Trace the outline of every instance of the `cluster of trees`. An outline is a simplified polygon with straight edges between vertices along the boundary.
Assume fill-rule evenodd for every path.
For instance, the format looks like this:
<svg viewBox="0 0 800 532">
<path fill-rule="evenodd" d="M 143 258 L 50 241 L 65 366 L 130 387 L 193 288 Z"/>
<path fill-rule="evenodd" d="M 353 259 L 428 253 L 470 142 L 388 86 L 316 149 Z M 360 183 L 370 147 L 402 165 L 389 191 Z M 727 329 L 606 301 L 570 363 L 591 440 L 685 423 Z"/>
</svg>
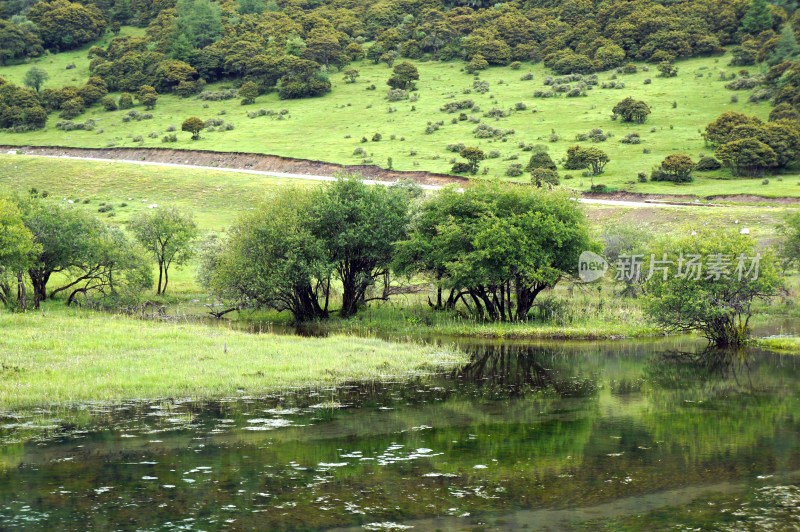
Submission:
<svg viewBox="0 0 800 532">
<path fill-rule="evenodd" d="M 765 172 L 783 169 L 795 165 L 800 157 L 800 122 L 790 117 L 785 117 L 783 113 L 787 111 L 791 113 L 792 109 L 787 106 L 783 108 L 775 108 L 766 124 L 756 117 L 733 111 L 727 111 L 707 126 L 703 135 L 707 143 L 716 147 L 715 157 L 727 165 L 734 175 L 755 177 L 763 176 Z"/>
<path fill-rule="evenodd" d="M 93 49 L 92 72 L 104 79 L 111 90 L 136 91 L 143 84 L 155 86 L 159 92 L 177 91 L 185 96 L 202 89 L 202 80 L 239 79 L 256 83 L 262 91 L 284 88 L 283 97 L 317 96 L 330 90 L 325 72 L 363 58 L 391 65 L 397 57 L 468 60 L 472 70 L 524 60 L 541 61 L 558 73 L 584 73 L 617 67 L 636 59 L 666 64 L 678 58 L 719 53 L 728 45 L 778 29 L 789 17 L 784 8 L 768 6 L 771 25 L 764 27 L 763 14 L 742 0 L 699 0 L 688 3 L 647 0 L 597 4 L 583 0 L 560 0 L 552 5 L 507 3 L 496 5 L 480 1 L 387 2 L 378 0 L 346 5 L 328 0 L 310 5 L 294 0 L 244 0 L 220 2 L 209 0 L 109 0 L 102 2 L 51 0 L 29 5 L 24 2 L 5 2 L 0 26 L 0 62 L 38 56 L 45 48 L 56 51 L 73 48 L 94 40 L 110 27 L 112 31 L 127 23 L 148 28 L 146 37 L 117 37 L 106 50 Z"/>
<path fill-rule="evenodd" d="M 74 303 L 86 304 L 119 303 L 133 300 L 153 285 L 151 258 L 155 259 L 159 267 L 158 294 L 165 293 L 170 266 L 182 264 L 191 257 L 193 240 L 198 230 L 190 217 L 172 209 L 159 209 L 141 214 L 132 221 L 130 229 L 135 238 L 130 238 L 117 226 L 105 223 L 83 210 L 43 199 L 33 194 L 29 197 L 0 197 L 0 304 L 17 309 L 38 308 L 42 302 L 63 293 L 68 306 Z"/>
<path fill-rule="evenodd" d="M 255 211 L 243 216 L 234 226 L 226 240 L 209 243 L 201 261 L 200 281 L 232 309 L 256 306 L 290 311 L 297 321 L 326 318 L 332 311 L 334 291 L 341 290 L 340 316 L 351 316 L 372 299 L 387 299 L 393 291 L 392 275 L 429 279 L 437 288 L 435 308 L 463 309 L 481 319 L 502 320 L 526 320 L 539 292 L 556 284 L 564 276 L 576 273 L 580 252 L 594 248 L 582 210 L 567 194 L 547 193 L 528 188 L 506 188 L 498 184 L 480 184 L 462 192 L 450 187 L 426 197 L 415 187 L 400 184 L 392 187 L 368 186 L 351 175 L 312 191 L 295 188 L 282 189 Z"/>
<path fill-rule="evenodd" d="M 12 129 L 16 131 L 22 131 L 30 129 L 38 129 L 45 126 L 47 119 L 47 113 L 39 96 L 33 89 L 21 87 L 0 78 L 0 129 Z"/>
</svg>

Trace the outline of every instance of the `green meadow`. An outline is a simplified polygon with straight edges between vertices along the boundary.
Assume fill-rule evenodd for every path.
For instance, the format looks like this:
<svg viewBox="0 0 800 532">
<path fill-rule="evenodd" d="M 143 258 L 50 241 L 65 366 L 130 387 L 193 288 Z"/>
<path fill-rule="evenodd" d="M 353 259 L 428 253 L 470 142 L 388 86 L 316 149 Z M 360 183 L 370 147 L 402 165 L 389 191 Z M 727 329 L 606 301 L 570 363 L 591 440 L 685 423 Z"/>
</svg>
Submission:
<svg viewBox="0 0 800 532">
<path fill-rule="evenodd" d="M 583 177 L 580 171 L 561 171 L 563 185 L 582 190 L 598 182 L 619 190 L 667 194 L 749 194 L 773 197 L 800 195 L 800 178 L 790 174 L 772 177 L 766 185 L 759 179 L 731 179 L 727 171 L 697 173 L 691 184 L 637 182 L 637 173 L 648 172 L 670 153 L 687 153 L 696 160 L 703 154 L 713 154 L 700 135 L 706 124 L 730 109 L 766 118 L 770 109 L 768 102 L 748 103 L 749 90 L 736 92 L 725 89 L 719 73 L 734 74 L 738 69 L 727 66 L 729 56 L 689 59 L 678 63 L 679 72 L 676 78 L 659 78 L 653 65 L 640 64 L 637 74 L 599 73 L 600 83 L 614 80 L 625 84 L 624 89 L 603 89 L 596 85 L 585 97 L 534 98 L 534 91 L 548 88 L 543 83 L 549 72 L 542 64 L 523 64 L 519 70 L 496 66 L 480 73 L 479 80 L 489 82 L 489 91 L 482 94 L 472 89 L 475 77 L 462 71 L 463 62 L 416 62 L 420 75 L 416 101 L 389 102 L 385 99 L 390 68 L 365 61 L 351 65 L 361 71 L 357 83 L 345 83 L 342 72 L 331 72 L 332 92 L 322 97 L 299 100 L 279 100 L 276 93 L 260 95 L 252 105 L 240 105 L 239 99 L 211 102 L 162 94 L 150 120 L 122 122 L 127 111 L 106 112 L 97 104 L 75 120 L 96 119 L 94 131 L 63 131 L 56 129 L 57 114 L 51 114 L 46 129 L 25 133 L 0 135 L 0 142 L 15 145 L 56 145 L 76 147 L 157 147 L 262 153 L 347 164 L 372 164 L 402 170 L 424 170 L 447 173 L 457 155 L 447 150 L 448 144 L 476 145 L 499 156 L 482 162 L 487 176 L 519 181 L 528 177 L 506 178 L 505 173 L 510 164 L 526 163 L 529 155 L 521 146 L 544 143 L 555 160 L 565 157 L 567 147 L 576 144 L 576 136 L 597 127 L 610 135 L 607 141 L 596 144 L 612 158 L 603 175 L 593 178 Z M 50 72 L 49 87 L 83 83 L 89 77 L 86 49 L 44 57 L 32 63 Z M 515 131 L 504 140 L 474 138 L 476 124 L 468 120 L 450 122 L 459 115 L 439 111 L 445 103 L 471 98 L 480 110 L 467 113 L 496 128 Z M 610 120 L 613 106 L 628 95 L 646 101 L 653 111 L 645 124 L 628 124 Z M 228 131 L 204 131 L 197 142 L 179 130 L 183 120 L 191 115 L 204 119 L 219 118 L 235 127 Z M 19 83 L 30 65 L 0 66 L 0 76 Z M 178 142 L 165 143 L 161 140 L 170 126 L 178 127 Z M 637 131 L 643 141 L 636 145 L 620 143 L 621 137 Z M 496 108 L 511 112 L 504 118 L 484 117 L 484 113 Z M 261 109 L 286 113 L 248 118 L 248 113 Z M 426 134 L 428 123 L 444 122 L 435 132 Z M 210 90 L 232 87 L 223 83 L 206 87 Z M 376 132 L 381 135 L 381 141 L 371 141 Z M 525 110 L 515 110 L 518 103 L 524 104 Z M 72 62 L 77 69 L 64 70 Z M 520 80 L 530 72 L 532 80 Z M 353 153 L 361 147 L 366 155 Z"/>
</svg>

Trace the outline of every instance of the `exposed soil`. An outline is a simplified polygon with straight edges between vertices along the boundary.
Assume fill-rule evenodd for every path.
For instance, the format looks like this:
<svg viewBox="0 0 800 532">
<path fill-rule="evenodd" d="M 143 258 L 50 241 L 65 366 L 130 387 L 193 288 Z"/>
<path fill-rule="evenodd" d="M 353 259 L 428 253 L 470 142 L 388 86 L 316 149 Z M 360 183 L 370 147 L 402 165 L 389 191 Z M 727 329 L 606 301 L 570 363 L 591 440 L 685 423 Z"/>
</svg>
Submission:
<svg viewBox="0 0 800 532">
<path fill-rule="evenodd" d="M 412 180 L 418 183 L 428 185 L 444 185 L 452 183 L 464 184 L 469 181 L 467 178 L 423 171 L 396 171 L 383 169 L 374 165 L 340 165 L 326 162 L 250 153 L 163 149 L 164 148 L 118 148 L 100 149 L 46 146 L 0 146 L 1 150 L 14 150 L 30 155 L 67 156 L 91 158 L 116 159 L 235 169 L 240 169 L 327 176 L 332 176 L 341 171 L 361 174 L 364 178 L 385 181 Z"/>
<path fill-rule="evenodd" d="M 18 151 L 30 155 L 66 156 L 105 159 L 115 159 L 234 169 L 239 169 L 324 176 L 331 176 L 342 171 L 361 174 L 364 178 L 385 181 L 411 180 L 419 184 L 440 186 L 455 183 L 463 185 L 468 182 L 469 178 L 422 171 L 398 171 L 384 169 L 374 165 L 340 165 L 327 162 L 251 153 L 169 149 L 163 148 L 114 148 L 102 149 L 47 146 L 0 146 L 0 150 Z M 616 192 L 607 194 L 584 193 L 582 197 L 594 199 L 641 202 L 655 200 L 678 204 L 702 202 L 733 202 L 738 203 L 794 205 L 800 204 L 800 197 L 786 197 L 776 198 L 742 194 L 709 196 L 657 194 L 626 192 Z"/>
</svg>

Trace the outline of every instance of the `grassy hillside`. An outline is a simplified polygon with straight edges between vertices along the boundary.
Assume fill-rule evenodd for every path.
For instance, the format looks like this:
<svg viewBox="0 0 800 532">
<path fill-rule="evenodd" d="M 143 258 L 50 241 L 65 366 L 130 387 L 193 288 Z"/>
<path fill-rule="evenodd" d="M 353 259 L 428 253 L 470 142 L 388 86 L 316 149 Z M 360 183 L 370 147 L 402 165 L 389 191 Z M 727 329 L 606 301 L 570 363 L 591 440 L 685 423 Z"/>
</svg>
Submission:
<svg viewBox="0 0 800 532">
<path fill-rule="evenodd" d="M 144 146 L 254 152 L 354 164 L 364 161 L 386 167 L 391 156 L 394 169 L 448 172 L 455 154 L 446 150 L 448 144 L 459 142 L 498 152 L 500 156 L 483 162 L 490 176 L 503 176 L 511 163 L 526 163 L 529 155 L 519 144 L 546 144 L 555 160 L 563 157 L 577 135 L 598 127 L 614 136 L 597 145 L 612 157 L 605 173 L 593 182 L 636 192 L 714 194 L 725 193 L 789 196 L 800 195 L 797 176 L 774 177 L 765 186 L 760 179 L 719 180 L 728 173 L 699 174 L 693 184 L 637 183 L 637 172 L 647 172 L 670 153 L 683 152 L 695 158 L 713 151 L 705 146 L 700 131 L 723 111 L 732 109 L 766 118 L 770 105 L 748 103 L 746 92 L 735 93 L 724 88 L 719 71 L 735 72 L 735 68 L 727 67 L 728 57 L 692 59 L 678 63 L 678 78 L 659 78 L 655 69 L 616 75 L 616 82 L 625 82 L 625 89 L 592 89 L 585 98 L 533 98 L 533 91 L 546 88 L 542 83 L 549 73 L 541 64 L 524 64 L 520 70 L 497 66 L 481 73 L 479 80 L 489 82 L 489 91 L 483 94 L 471 89 L 475 78 L 462 71 L 463 63 L 420 62 L 419 101 L 388 102 L 385 97 L 390 70 L 386 66 L 363 62 L 352 65 L 362 73 L 356 84 L 346 84 L 341 73 L 330 74 L 334 92 L 319 98 L 281 102 L 274 93 L 260 96 L 253 105 L 241 106 L 238 99 L 213 102 L 162 95 L 150 120 L 122 122 L 126 111 L 104 112 L 97 105 L 75 121 L 92 118 L 98 121 L 95 131 L 63 131 L 56 129 L 57 114 L 51 115 L 46 130 L 0 136 L 3 143 L 89 147 Z M 84 81 L 89 72 L 85 50 L 43 58 L 38 64 L 51 73 L 50 86 Z M 469 121 L 450 122 L 459 115 L 439 111 L 444 103 L 471 98 L 481 111 L 467 113 L 496 128 L 516 131 L 504 141 L 475 138 L 472 132 L 477 125 Z M 190 141 L 190 134 L 178 132 L 178 143 L 160 142 L 170 125 L 179 128 L 182 121 L 192 114 L 203 119 L 219 118 L 234 125 L 233 131 L 204 132 L 200 141 Z M 610 120 L 612 106 L 627 96 L 645 100 L 653 110 L 649 120 L 640 126 Z M 0 68 L 0 76 L 20 81 L 28 64 Z M 504 118 L 483 117 L 491 108 L 513 110 L 518 102 L 527 107 Z M 592 180 L 580 176 L 581 171 L 561 172 L 576 176 L 564 184 L 586 190 Z M 261 109 L 287 113 L 281 118 L 265 116 L 249 119 L 247 113 Z M 620 144 L 621 138 L 632 131 L 642 134 L 641 145 Z M 432 135 L 425 132 L 428 123 L 445 122 Z M 370 140 L 376 132 L 383 136 L 381 141 L 361 143 L 363 136 Z M 612 79 L 612 71 L 598 74 L 601 82 Z M 63 67 L 74 61 L 78 68 L 67 72 Z M 358 147 L 366 150 L 366 157 L 353 154 Z M 520 78 L 530 72 L 534 79 L 523 82 Z M 738 94 L 739 102 L 731 103 L 731 95 Z M 560 139 L 550 143 L 552 132 Z"/>
</svg>

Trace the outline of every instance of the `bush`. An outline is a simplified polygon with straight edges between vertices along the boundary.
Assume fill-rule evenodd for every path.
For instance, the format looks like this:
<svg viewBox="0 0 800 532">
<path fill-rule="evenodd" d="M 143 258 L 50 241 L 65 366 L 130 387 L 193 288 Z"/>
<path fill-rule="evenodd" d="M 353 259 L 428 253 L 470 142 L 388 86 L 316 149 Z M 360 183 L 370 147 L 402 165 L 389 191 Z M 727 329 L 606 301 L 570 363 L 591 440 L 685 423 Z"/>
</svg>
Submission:
<svg viewBox="0 0 800 532">
<path fill-rule="evenodd" d="M 227 100 L 232 99 L 237 97 L 237 91 L 234 89 L 223 89 L 225 90 L 209 91 L 204 91 L 197 95 L 197 99 L 209 101 L 216 101 Z"/>
<path fill-rule="evenodd" d="M 462 100 L 458 101 L 450 102 L 441 107 L 440 111 L 449 113 L 453 113 L 457 111 L 469 109 L 473 108 L 474 104 L 473 100 Z"/>
<path fill-rule="evenodd" d="M 533 74 L 530 72 L 529 72 L 525 74 L 519 79 L 522 81 L 528 81 L 533 79 Z"/>
<path fill-rule="evenodd" d="M 391 102 L 400 101 L 408 99 L 409 95 L 408 91 L 401 89 L 389 89 L 386 94 L 385 99 Z"/>
<path fill-rule="evenodd" d="M 560 180 L 556 171 L 546 168 L 535 168 L 531 173 L 531 180 L 532 184 L 538 187 L 541 187 L 545 185 L 549 185 L 556 186 L 560 184 Z"/>
<path fill-rule="evenodd" d="M 100 103 L 103 108 L 107 111 L 116 111 L 118 108 L 116 100 L 110 95 L 106 95 L 101 99 Z"/>
<path fill-rule="evenodd" d="M 621 143 L 630 144 L 640 144 L 641 140 L 639 133 L 631 132 L 624 136 L 620 141 Z"/>
<path fill-rule="evenodd" d="M 373 142 L 377 142 L 381 140 L 382 139 L 382 135 L 381 134 L 376 132 L 372 137 L 372 139 L 371 139 Z"/>
<path fill-rule="evenodd" d="M 447 150 L 451 152 L 459 153 L 467 146 L 463 143 L 456 143 L 452 144 L 448 144 L 446 148 Z"/>
<path fill-rule="evenodd" d="M 458 174 L 465 174 L 470 172 L 471 168 L 470 164 L 461 162 L 457 162 L 452 166 L 451 173 Z"/>
<path fill-rule="evenodd" d="M 510 165 L 506 170 L 505 175 L 509 177 L 517 177 L 523 174 L 523 169 L 521 164 L 514 163 Z"/>
<path fill-rule="evenodd" d="M 509 65 L 512 70 L 519 70 L 521 67 L 521 62 L 519 61 L 514 61 Z"/>
<path fill-rule="evenodd" d="M 177 142 L 177 135 L 173 133 L 172 134 L 166 135 L 162 137 L 162 141 L 163 143 L 172 142 Z"/>
<path fill-rule="evenodd" d="M 707 156 L 702 156 L 698 162 L 695 168 L 698 171 L 711 171 L 716 170 L 722 167 L 722 163 L 713 157 Z"/>
</svg>

